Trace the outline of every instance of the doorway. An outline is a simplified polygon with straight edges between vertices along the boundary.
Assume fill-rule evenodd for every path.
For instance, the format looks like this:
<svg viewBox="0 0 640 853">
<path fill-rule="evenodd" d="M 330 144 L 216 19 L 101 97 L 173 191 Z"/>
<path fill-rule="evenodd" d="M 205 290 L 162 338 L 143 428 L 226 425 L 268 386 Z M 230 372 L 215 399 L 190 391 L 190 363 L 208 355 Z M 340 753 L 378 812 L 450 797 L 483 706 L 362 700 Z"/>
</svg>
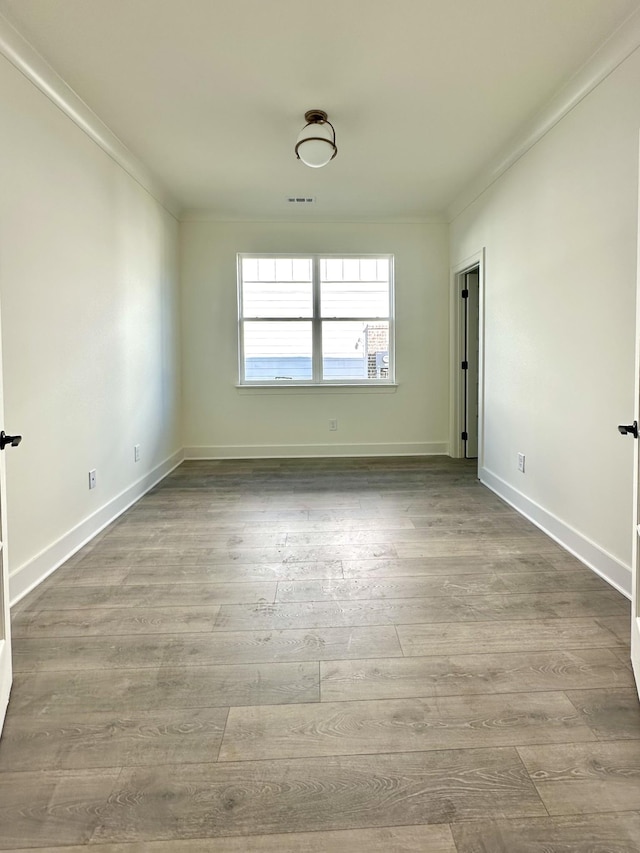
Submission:
<svg viewBox="0 0 640 853">
<path fill-rule="evenodd" d="M 471 459 L 478 459 L 479 375 L 479 268 L 477 267 L 463 274 L 461 294 L 463 328 L 460 367 L 462 374 L 462 423 L 461 434 L 464 458 Z"/>
<path fill-rule="evenodd" d="M 478 461 L 479 472 L 482 466 L 483 400 L 483 331 L 484 269 L 484 250 L 452 270 L 451 311 L 452 322 L 451 337 L 451 415 L 450 456 Z"/>
</svg>

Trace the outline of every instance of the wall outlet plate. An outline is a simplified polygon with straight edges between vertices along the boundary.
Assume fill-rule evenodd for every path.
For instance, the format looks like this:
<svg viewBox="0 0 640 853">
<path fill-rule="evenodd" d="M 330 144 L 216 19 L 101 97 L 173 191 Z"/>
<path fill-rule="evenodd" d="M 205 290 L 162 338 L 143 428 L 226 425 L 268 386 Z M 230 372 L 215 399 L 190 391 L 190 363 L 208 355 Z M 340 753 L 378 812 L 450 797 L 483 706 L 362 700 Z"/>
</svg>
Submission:
<svg viewBox="0 0 640 853">
<path fill-rule="evenodd" d="M 518 470 L 523 473 L 525 472 L 525 454 L 521 453 L 518 453 Z"/>
<path fill-rule="evenodd" d="M 140 446 L 141 445 L 138 444 L 134 445 L 134 459 L 135 463 L 140 461 Z"/>
<path fill-rule="evenodd" d="M 338 427 L 338 423 L 337 419 L 330 419 L 329 422 L 329 430 L 332 431 L 337 431 Z"/>
<path fill-rule="evenodd" d="M 97 474 L 96 469 L 89 470 L 89 489 L 91 490 L 96 488 L 97 480 Z"/>
</svg>

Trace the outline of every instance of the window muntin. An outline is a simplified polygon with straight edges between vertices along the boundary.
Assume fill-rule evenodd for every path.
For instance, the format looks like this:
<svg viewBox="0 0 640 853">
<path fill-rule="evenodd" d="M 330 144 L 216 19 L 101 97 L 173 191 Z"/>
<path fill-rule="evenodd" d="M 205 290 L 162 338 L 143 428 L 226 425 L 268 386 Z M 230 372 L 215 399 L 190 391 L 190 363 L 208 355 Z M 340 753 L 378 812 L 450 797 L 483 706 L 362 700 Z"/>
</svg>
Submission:
<svg viewBox="0 0 640 853">
<path fill-rule="evenodd" d="M 315 255 L 303 256 L 268 256 L 238 255 L 240 384 L 390 384 L 393 380 L 393 256 L 340 257 Z"/>
</svg>

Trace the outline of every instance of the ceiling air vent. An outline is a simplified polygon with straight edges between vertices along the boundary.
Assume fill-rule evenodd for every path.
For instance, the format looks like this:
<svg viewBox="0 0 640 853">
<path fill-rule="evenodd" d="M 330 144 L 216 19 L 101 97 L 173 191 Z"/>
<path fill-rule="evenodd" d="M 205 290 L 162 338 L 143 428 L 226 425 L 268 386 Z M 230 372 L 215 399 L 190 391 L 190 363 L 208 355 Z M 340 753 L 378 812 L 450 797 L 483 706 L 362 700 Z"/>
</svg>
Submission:
<svg viewBox="0 0 640 853">
<path fill-rule="evenodd" d="M 316 203 L 315 197 L 303 196 L 287 196 L 287 202 L 292 205 L 296 205 L 307 206 L 312 205 Z"/>
</svg>

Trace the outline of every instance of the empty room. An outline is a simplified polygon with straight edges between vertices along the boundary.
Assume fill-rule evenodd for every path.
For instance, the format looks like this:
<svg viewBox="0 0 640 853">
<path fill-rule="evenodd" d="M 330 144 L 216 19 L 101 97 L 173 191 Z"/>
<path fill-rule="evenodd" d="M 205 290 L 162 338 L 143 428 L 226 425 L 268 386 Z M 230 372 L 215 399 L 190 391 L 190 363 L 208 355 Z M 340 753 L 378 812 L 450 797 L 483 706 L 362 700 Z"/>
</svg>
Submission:
<svg viewBox="0 0 640 853">
<path fill-rule="evenodd" d="M 18 853 L 357 853 L 640 853 L 640 528 L 638 226 L 640 127 L 640 0 L 221 0 L 0 0 L 0 814 L 0 851 Z"/>
</svg>

